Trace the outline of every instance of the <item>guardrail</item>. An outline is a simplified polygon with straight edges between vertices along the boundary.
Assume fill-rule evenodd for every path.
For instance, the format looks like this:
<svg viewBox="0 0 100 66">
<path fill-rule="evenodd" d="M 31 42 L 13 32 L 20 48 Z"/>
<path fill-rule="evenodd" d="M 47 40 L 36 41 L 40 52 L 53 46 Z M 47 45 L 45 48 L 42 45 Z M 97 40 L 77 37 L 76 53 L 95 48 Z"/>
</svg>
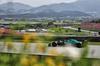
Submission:
<svg viewBox="0 0 100 66">
<path fill-rule="evenodd" d="M 0 42 L 0 54 L 3 54 L 1 55 L 6 54 L 10 56 L 11 59 L 13 55 L 19 55 L 20 56 L 23 52 L 24 51 L 25 51 L 24 47 L 24 43 L 18 42 L 14 42 L 12 43 L 14 48 L 9 48 L 11 49 L 7 48 L 7 45 L 5 45 L 5 42 Z M 62 49 L 65 47 L 60 47 L 56 48 L 58 47 L 55 47 L 51 48 L 53 47 L 48 47 L 46 48 L 46 52 L 44 53 L 38 52 L 34 52 L 37 50 L 36 45 L 35 43 L 30 43 L 29 49 L 28 47 L 27 50 L 29 52 L 25 53 L 27 52 L 23 53 L 30 56 L 39 56 L 40 59 L 44 57 L 49 57 L 47 56 L 51 57 L 55 57 L 58 55 L 54 55 L 47 52 L 51 49 L 59 50 L 58 49 L 58 48 L 62 48 Z M 85 57 L 85 59 L 94 60 L 100 60 L 100 53 L 99 52 L 100 46 L 96 46 L 92 45 L 94 46 L 90 45 L 89 47 L 89 51 L 87 57 Z M 67 58 L 66 55 L 63 55 L 65 61 L 66 59 L 67 63 L 68 61 L 71 62 L 72 65 L 70 66 L 74 66 L 74 63 L 70 61 L 72 61 L 72 60 Z M 84 48 L 77 48 L 78 51 L 77 52 L 81 53 L 83 49 L 84 51 Z M 70 48 L 70 50 L 71 50 L 71 49 Z M 94 51 L 94 52 L 93 53 L 93 51 Z M 65 51 L 65 53 L 66 53 L 66 52 Z"/>
<path fill-rule="evenodd" d="M 87 40 L 93 42 L 100 42 L 100 36 L 51 36 L 53 37 L 52 40 L 52 41 L 63 40 L 75 39 L 79 41 L 82 41 Z M 20 36 L 13 36 L 10 35 L 6 36 L 0 36 L 0 39 L 4 39 L 8 37 L 16 40 L 20 40 L 24 37 Z"/>
</svg>

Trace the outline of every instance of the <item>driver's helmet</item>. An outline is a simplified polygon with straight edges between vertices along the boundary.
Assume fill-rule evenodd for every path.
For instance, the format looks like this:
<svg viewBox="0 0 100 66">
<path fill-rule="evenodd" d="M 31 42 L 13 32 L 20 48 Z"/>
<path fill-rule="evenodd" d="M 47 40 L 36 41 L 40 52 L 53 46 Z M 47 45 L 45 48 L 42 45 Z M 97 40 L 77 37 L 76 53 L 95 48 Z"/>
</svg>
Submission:
<svg viewBox="0 0 100 66">
<path fill-rule="evenodd" d="M 57 42 L 57 46 L 58 45 L 60 46 L 64 44 L 64 42 L 60 40 Z"/>
</svg>

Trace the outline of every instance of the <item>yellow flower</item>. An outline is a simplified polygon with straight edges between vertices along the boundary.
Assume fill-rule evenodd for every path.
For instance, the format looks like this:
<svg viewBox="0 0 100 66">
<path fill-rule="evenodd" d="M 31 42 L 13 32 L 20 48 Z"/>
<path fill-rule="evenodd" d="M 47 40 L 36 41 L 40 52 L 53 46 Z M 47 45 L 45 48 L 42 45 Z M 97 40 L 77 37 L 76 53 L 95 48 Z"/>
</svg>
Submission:
<svg viewBox="0 0 100 66">
<path fill-rule="evenodd" d="M 29 66 L 29 59 L 25 57 L 23 58 L 22 58 L 20 62 L 21 62 L 22 66 Z"/>
<path fill-rule="evenodd" d="M 67 65 L 63 62 L 61 62 L 57 65 L 60 66 L 65 66 Z"/>
<path fill-rule="evenodd" d="M 47 65 L 49 66 L 56 66 L 54 62 L 53 62 L 49 64 Z"/>
<path fill-rule="evenodd" d="M 48 52 L 51 54 L 56 55 L 58 53 L 53 49 L 52 49 Z"/>
<path fill-rule="evenodd" d="M 31 65 L 35 64 L 34 63 L 38 62 L 38 58 L 39 60 L 38 56 L 30 56 L 29 59 Z"/>
<path fill-rule="evenodd" d="M 23 37 L 23 42 L 25 43 L 29 43 L 30 41 L 30 35 L 28 34 L 24 34 Z"/>
<path fill-rule="evenodd" d="M 34 66 L 41 66 L 38 64 L 39 63 L 32 65 Z"/>
<path fill-rule="evenodd" d="M 35 43 L 40 44 L 42 43 L 42 41 L 36 40 Z"/>
<path fill-rule="evenodd" d="M 26 43 L 30 43 L 30 40 L 28 39 L 24 39 L 23 42 Z"/>
<path fill-rule="evenodd" d="M 45 59 L 46 63 L 50 63 L 53 62 L 53 58 L 51 57 L 46 57 Z"/>
<path fill-rule="evenodd" d="M 45 52 L 46 46 L 47 45 L 45 45 L 40 41 L 35 41 L 36 45 L 36 47 L 39 51 L 40 52 Z"/>
<path fill-rule="evenodd" d="M 23 37 L 23 39 L 30 39 L 30 34 L 24 34 Z"/>
<path fill-rule="evenodd" d="M 25 43 L 24 46 L 25 50 L 27 48 L 29 48 L 30 43 Z"/>
<path fill-rule="evenodd" d="M 33 39 L 33 40 L 37 38 L 39 36 L 35 33 L 33 34 L 31 34 L 31 39 Z"/>
<path fill-rule="evenodd" d="M 38 48 L 40 48 L 42 42 L 37 40 L 38 41 L 35 41 L 37 49 Z"/>
<path fill-rule="evenodd" d="M 45 44 L 44 46 L 43 44 L 40 49 L 42 51 L 40 52 L 45 52 L 46 48 Z"/>
<path fill-rule="evenodd" d="M 39 63 L 39 66 L 46 66 L 42 63 Z"/>
<path fill-rule="evenodd" d="M 30 39 L 30 34 L 24 34 L 23 37 L 23 41 L 25 44 L 24 43 L 25 48 L 28 48 L 29 47 Z"/>
<path fill-rule="evenodd" d="M 42 63 L 37 63 L 32 66 L 46 66 Z"/>
<path fill-rule="evenodd" d="M 47 64 L 47 66 L 56 66 L 54 62 L 54 59 L 51 57 L 46 57 L 45 60 Z"/>
<path fill-rule="evenodd" d="M 9 49 L 13 48 L 13 46 L 12 42 L 7 42 L 6 44 L 8 48 Z"/>
</svg>

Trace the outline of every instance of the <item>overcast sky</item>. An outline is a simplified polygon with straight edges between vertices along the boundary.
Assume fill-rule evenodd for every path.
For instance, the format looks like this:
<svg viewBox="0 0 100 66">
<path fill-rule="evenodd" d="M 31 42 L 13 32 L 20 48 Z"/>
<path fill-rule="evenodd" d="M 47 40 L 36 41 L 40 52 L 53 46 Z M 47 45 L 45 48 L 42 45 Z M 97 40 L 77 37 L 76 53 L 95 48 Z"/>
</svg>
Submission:
<svg viewBox="0 0 100 66">
<path fill-rule="evenodd" d="M 35 7 L 43 5 L 51 4 L 56 3 L 63 3 L 61 2 L 67 3 L 77 1 L 75 0 L 0 0 L 0 4 L 5 3 L 10 1 L 11 2 L 19 2 L 25 4 L 27 4 L 31 6 Z"/>
</svg>

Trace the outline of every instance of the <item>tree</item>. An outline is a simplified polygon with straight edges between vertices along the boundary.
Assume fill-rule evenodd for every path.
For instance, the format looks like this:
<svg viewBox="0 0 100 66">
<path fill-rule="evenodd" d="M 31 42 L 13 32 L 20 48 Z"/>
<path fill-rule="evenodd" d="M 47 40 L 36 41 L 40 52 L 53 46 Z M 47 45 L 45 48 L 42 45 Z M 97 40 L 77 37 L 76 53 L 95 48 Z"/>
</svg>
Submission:
<svg viewBox="0 0 100 66">
<path fill-rule="evenodd" d="M 54 24 L 52 23 L 54 22 L 49 22 L 47 26 L 47 27 Z"/>
</svg>

